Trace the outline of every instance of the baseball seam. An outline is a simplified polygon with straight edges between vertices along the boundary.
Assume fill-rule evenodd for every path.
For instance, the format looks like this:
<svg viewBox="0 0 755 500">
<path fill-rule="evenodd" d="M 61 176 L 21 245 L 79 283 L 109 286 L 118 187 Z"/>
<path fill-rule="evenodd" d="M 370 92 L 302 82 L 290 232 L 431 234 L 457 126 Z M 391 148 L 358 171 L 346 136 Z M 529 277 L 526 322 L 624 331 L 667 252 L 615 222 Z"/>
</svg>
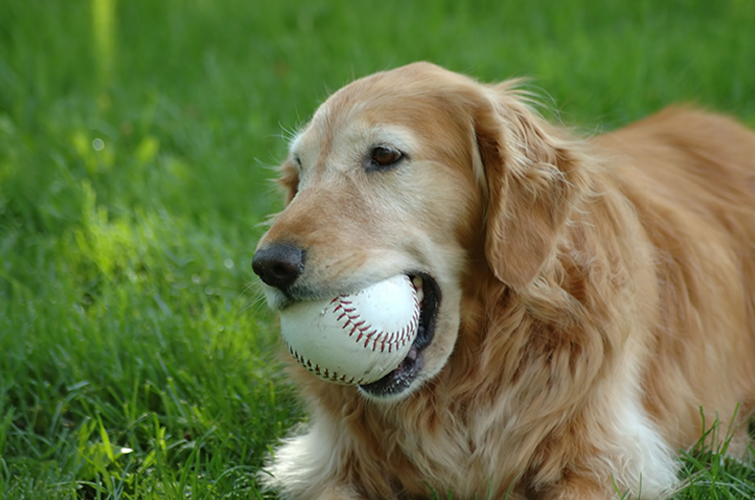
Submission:
<svg viewBox="0 0 755 500">
<path fill-rule="evenodd" d="M 419 309 L 415 293 L 413 299 L 415 308 L 411 320 L 400 330 L 393 332 L 381 331 L 375 328 L 359 315 L 348 296 L 338 296 L 331 301 L 331 305 L 335 305 L 332 311 L 335 314 L 339 313 L 337 321 L 342 324 L 342 330 L 350 329 L 348 336 L 353 338 L 356 333 L 355 342 L 359 343 L 364 339 L 364 348 L 369 348 L 370 344 L 373 351 L 387 352 L 404 347 L 408 341 L 413 338 L 411 334 L 417 329 L 419 318 Z"/>
<path fill-rule="evenodd" d="M 347 385 L 360 384 L 364 381 L 363 377 L 358 380 L 353 377 L 346 381 L 346 375 L 340 375 L 335 371 L 326 369 L 321 369 L 318 364 L 314 363 L 314 364 L 307 358 L 301 355 L 289 344 L 284 339 L 284 342 L 290 353 L 298 363 L 311 373 L 321 378 L 325 378 L 334 382 L 341 383 Z"/>
</svg>

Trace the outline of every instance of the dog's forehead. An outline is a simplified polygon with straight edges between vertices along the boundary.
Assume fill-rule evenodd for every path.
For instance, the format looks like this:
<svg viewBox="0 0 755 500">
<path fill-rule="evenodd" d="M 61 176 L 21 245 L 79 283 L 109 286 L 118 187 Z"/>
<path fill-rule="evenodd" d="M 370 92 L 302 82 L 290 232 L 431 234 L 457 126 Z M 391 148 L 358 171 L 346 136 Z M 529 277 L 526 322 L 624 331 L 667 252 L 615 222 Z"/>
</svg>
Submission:
<svg viewBox="0 0 755 500">
<path fill-rule="evenodd" d="M 420 68 L 406 67 L 360 79 L 339 90 L 320 106 L 308 124 L 292 144 L 291 151 L 314 158 L 329 154 L 334 150 L 338 153 L 350 152 L 354 154 L 366 147 L 383 143 L 408 150 L 439 136 L 440 130 L 459 126 L 459 120 L 464 121 L 459 102 L 454 100 L 454 84 L 458 82 L 448 80 L 445 70 L 429 65 L 420 65 Z"/>
<path fill-rule="evenodd" d="M 338 110 L 334 111 L 341 114 L 335 117 L 332 108 L 321 108 L 303 131 L 295 140 L 292 146 L 292 150 L 305 152 L 310 155 L 326 154 L 334 150 L 344 152 L 353 149 L 358 153 L 365 147 L 380 145 L 391 145 L 408 153 L 416 143 L 418 138 L 411 120 L 403 119 L 390 110 L 376 108 L 367 104 L 353 106 L 348 112 Z"/>
<path fill-rule="evenodd" d="M 402 120 L 395 112 L 366 103 L 354 103 L 348 110 L 328 105 L 323 105 L 305 128 L 290 145 L 292 153 L 308 165 L 318 164 L 328 158 L 348 161 L 364 156 L 370 148 L 379 145 L 389 145 L 410 155 L 419 145 L 416 126 L 406 120 Z"/>
<path fill-rule="evenodd" d="M 400 121 L 407 115 L 422 115 L 437 109 L 438 101 L 448 101 L 454 92 L 456 80 L 441 68 L 425 64 L 415 64 L 390 71 L 371 75 L 352 82 L 334 93 L 318 110 L 312 121 L 321 124 L 335 124 L 360 118 L 381 121 L 387 120 L 393 122 Z"/>
</svg>

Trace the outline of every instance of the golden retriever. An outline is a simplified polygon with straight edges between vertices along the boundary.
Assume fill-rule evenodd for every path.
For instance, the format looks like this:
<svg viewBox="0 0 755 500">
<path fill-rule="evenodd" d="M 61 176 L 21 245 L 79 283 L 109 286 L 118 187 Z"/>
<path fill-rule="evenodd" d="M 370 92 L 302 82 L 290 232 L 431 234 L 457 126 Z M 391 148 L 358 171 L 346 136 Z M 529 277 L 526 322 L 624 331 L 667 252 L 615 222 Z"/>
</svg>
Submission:
<svg viewBox="0 0 755 500">
<path fill-rule="evenodd" d="M 454 498 L 606 499 L 628 491 L 636 498 L 659 498 L 676 485 L 677 452 L 697 442 L 706 426 L 718 418 L 724 428 L 710 444 L 716 445 L 732 422 L 730 454 L 741 456 L 748 451 L 747 419 L 755 409 L 755 134 L 728 118 L 683 108 L 669 109 L 621 130 L 583 140 L 537 116 L 512 82 L 488 86 L 428 63 L 417 63 L 357 80 L 331 96 L 292 142 L 280 178 L 288 202 L 259 243 L 252 267 L 262 278 L 269 305 L 277 311 L 296 301 L 333 297 L 402 273 L 423 279 L 424 298 L 421 330 L 407 359 L 385 378 L 360 388 L 323 382 L 294 363 L 291 372 L 311 413 L 305 428 L 276 448 L 263 481 L 291 500 L 420 499 L 451 490 Z"/>
</svg>

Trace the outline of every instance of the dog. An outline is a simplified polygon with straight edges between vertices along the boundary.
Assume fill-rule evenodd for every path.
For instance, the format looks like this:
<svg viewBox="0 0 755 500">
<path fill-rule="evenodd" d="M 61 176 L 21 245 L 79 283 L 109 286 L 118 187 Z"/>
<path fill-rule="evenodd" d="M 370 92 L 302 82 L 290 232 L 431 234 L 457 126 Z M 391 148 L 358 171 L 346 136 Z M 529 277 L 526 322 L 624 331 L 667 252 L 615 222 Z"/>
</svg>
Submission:
<svg viewBox="0 0 755 500">
<path fill-rule="evenodd" d="M 291 374 L 310 412 L 306 427 L 283 442 L 273 453 L 261 479 L 285 498 L 313 500 L 419 499 L 450 491 L 455 499 L 494 498 L 561 500 L 613 499 L 620 492 L 647 499 L 662 498 L 677 485 L 677 453 L 694 445 L 717 418 L 724 430 L 706 435 L 709 447 L 729 441 L 728 454 L 739 457 L 748 453 L 747 421 L 755 409 L 755 133 L 726 117 L 684 107 L 671 108 L 615 132 L 584 138 L 537 115 L 531 96 L 514 81 L 488 85 L 428 63 L 416 63 L 354 81 L 328 98 L 294 140 L 279 173 L 286 203 L 259 243 L 252 263 L 272 309 L 282 310 L 292 303 L 349 293 L 399 273 L 422 278 L 424 296 L 420 330 L 409 355 L 399 367 L 377 382 L 357 387 L 326 383 L 292 362 Z"/>
</svg>

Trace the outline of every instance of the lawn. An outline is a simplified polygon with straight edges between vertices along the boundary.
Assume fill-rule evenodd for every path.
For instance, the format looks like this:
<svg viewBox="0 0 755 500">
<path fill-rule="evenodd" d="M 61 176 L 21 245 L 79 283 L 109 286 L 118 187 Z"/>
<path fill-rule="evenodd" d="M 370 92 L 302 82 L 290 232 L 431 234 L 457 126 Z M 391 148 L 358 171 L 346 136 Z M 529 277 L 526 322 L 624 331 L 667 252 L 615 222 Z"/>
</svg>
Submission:
<svg viewBox="0 0 755 500">
<path fill-rule="evenodd" d="M 685 1 L 463 1 L 299 2 L 292 0 L 0 0 L 0 495 L 4 499 L 96 499 L 275 498 L 260 492 L 254 478 L 269 447 L 305 417 L 281 371 L 276 327 L 255 284 L 250 263 L 267 214 L 282 207 L 269 178 L 285 151 L 285 140 L 331 92 L 356 77 L 416 60 L 429 60 L 487 81 L 530 75 L 548 116 L 576 126 L 586 134 L 622 125 L 673 102 L 691 102 L 731 114 L 755 127 L 755 4 L 753 0 Z M 684 459 L 684 470 L 692 485 L 678 493 L 677 499 L 755 498 L 755 467 L 722 459 L 714 450 L 698 450 Z"/>
</svg>

